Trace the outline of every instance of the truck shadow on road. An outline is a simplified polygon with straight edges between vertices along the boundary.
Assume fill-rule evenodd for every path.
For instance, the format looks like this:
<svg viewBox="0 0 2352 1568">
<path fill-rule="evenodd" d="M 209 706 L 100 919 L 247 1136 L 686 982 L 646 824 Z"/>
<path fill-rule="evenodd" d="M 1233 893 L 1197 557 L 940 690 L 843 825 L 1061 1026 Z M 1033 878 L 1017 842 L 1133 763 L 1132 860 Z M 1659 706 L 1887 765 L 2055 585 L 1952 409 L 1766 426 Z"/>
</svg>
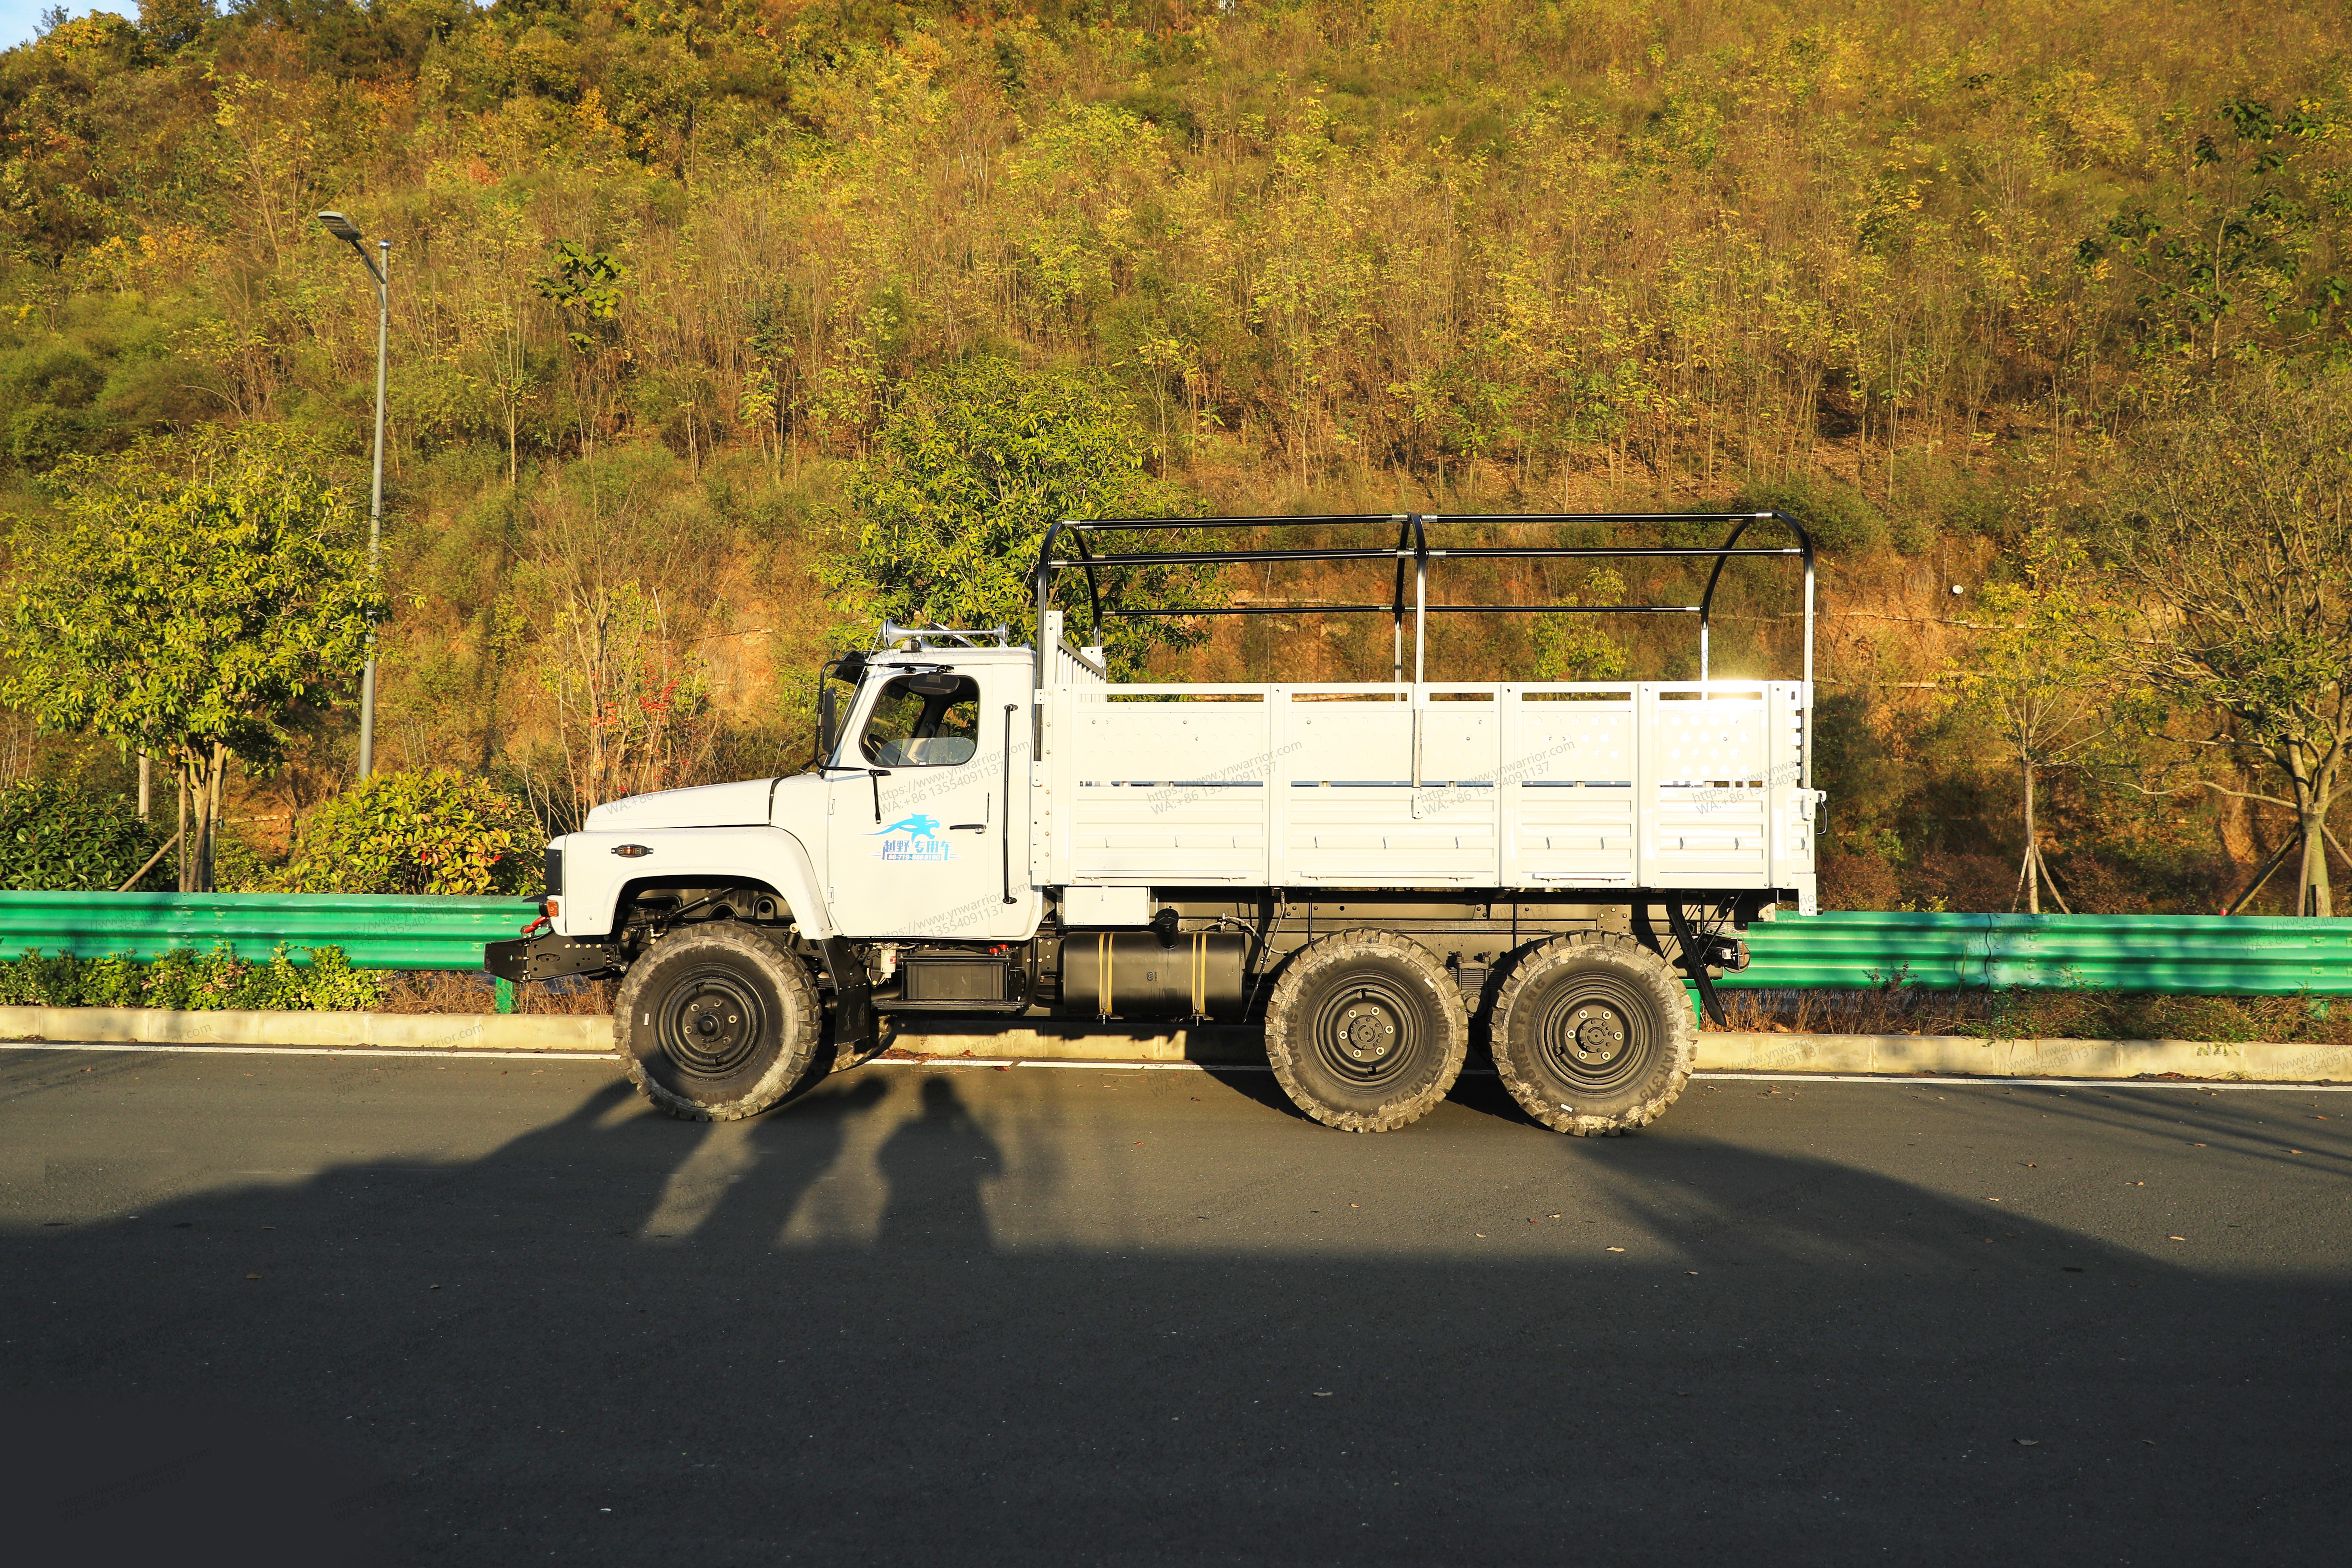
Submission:
<svg viewBox="0 0 2352 1568">
<path fill-rule="evenodd" d="M 1058 1201 L 1131 1211 L 1199 1208 L 1200 1232 L 1085 1244 L 1008 1239 L 1006 1195 L 1027 1149 L 981 1074 L 831 1081 L 779 1114 L 732 1129 L 696 1129 L 643 1113 L 614 1085 L 467 1163 L 360 1159 L 294 1185 L 223 1184 L 102 1222 L 0 1231 L 5 1392 L 30 1401 L 258 1402 L 288 1433 L 329 1434 L 365 1453 L 371 1480 L 324 1515 L 390 1562 L 1753 1562 L 2219 1559 L 2257 1537 L 2282 1557 L 2331 1538 L 2347 1467 L 2346 1280 L 2334 1265 L 2300 1276 L 2176 1263 L 1861 1168 L 1717 1136 L 1576 1144 L 1478 1118 L 1391 1140 L 1344 1139 L 1255 1110 L 1175 1176 L 1124 1184 L 1072 1163 Z M 49 1458 L 85 1480 L 162 1476 L 74 1526 L 86 1541 L 177 1505 L 186 1478 L 267 1507 L 268 1480 L 217 1464 L 180 1474 L 136 1430 Z M 2345 1257 L 2342 1205 L 2306 1216 L 2327 1259 Z M 55 1479 L 14 1517 L 60 1518 Z"/>
</svg>

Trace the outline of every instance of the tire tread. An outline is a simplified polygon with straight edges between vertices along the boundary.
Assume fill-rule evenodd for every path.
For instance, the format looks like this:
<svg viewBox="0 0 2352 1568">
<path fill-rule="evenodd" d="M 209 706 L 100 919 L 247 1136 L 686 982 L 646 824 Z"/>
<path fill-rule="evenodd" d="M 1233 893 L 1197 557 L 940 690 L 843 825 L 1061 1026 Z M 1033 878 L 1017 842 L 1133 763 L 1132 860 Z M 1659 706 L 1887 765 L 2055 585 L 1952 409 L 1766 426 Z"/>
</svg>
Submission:
<svg viewBox="0 0 2352 1568">
<path fill-rule="evenodd" d="M 1328 1126 L 1352 1133 L 1398 1131 L 1426 1114 L 1449 1095 L 1463 1068 L 1468 1046 L 1468 1019 L 1458 991 L 1429 950 L 1397 933 L 1360 927 L 1321 938 L 1293 954 L 1284 967 L 1269 1000 L 1265 1023 L 1269 1064 L 1288 1098 L 1303 1113 Z M 1438 1001 L 1437 1013 L 1444 1025 L 1440 1071 L 1416 1093 L 1369 1112 L 1349 1110 L 1323 1102 L 1300 1079 L 1293 1035 L 1307 981 L 1328 966 L 1362 955 L 1401 960 L 1419 971 Z"/>
<path fill-rule="evenodd" d="M 664 1113 L 681 1120 L 699 1121 L 740 1121 L 760 1114 L 789 1096 L 811 1078 L 822 1034 L 824 1018 L 821 997 L 805 964 L 782 945 L 762 933 L 719 921 L 708 926 L 672 933 L 658 940 L 626 971 L 614 1000 L 615 1053 L 636 1090 Z M 761 960 L 783 994 L 789 1016 L 783 1025 L 787 1033 L 772 1066 L 750 1093 L 717 1105 L 704 1105 L 673 1092 L 651 1077 L 628 1044 L 632 1018 L 659 956 L 667 959 L 691 948 L 686 944 L 719 946 L 730 952 Z"/>
<path fill-rule="evenodd" d="M 1695 1068 L 1697 1033 L 1685 998 L 1671 967 L 1629 935 L 1597 931 L 1569 933 L 1532 945 L 1518 956 L 1496 994 L 1490 1016 L 1492 1056 L 1503 1083 L 1526 1113 L 1545 1127 L 1577 1137 L 1620 1136 L 1652 1123 L 1680 1096 Z M 1610 1115 L 1561 1110 L 1557 1100 L 1512 1058 L 1508 1020 L 1521 995 L 1550 965 L 1544 960 L 1570 952 L 1634 961 L 1629 965 L 1653 992 L 1665 1024 L 1668 1072 L 1662 1087 L 1633 1107 Z"/>
</svg>

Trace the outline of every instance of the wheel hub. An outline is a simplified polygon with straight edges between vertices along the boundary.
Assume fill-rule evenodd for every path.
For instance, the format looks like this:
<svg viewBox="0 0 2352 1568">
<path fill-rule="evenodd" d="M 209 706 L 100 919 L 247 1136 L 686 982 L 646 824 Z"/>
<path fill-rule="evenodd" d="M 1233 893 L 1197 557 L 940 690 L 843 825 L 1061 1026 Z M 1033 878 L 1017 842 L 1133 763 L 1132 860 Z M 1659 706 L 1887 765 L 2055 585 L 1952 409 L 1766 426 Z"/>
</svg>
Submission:
<svg viewBox="0 0 2352 1568">
<path fill-rule="evenodd" d="M 1395 1025 L 1385 1010 L 1375 1004 L 1367 1004 L 1358 1007 L 1350 1007 L 1343 1017 L 1341 1031 L 1343 1046 L 1357 1059 L 1376 1059 L 1386 1056 L 1395 1043 Z"/>
<path fill-rule="evenodd" d="M 757 1050 L 766 1024 L 765 1013 L 757 995 L 739 977 L 726 973 L 708 972 L 683 976 L 663 1001 L 657 1036 L 664 1054 L 683 1072 L 707 1078 L 725 1078 L 741 1069 Z"/>
<path fill-rule="evenodd" d="M 1422 1038 L 1409 1002 L 1382 979 L 1353 984 L 1320 1005 L 1311 1036 L 1315 1056 L 1340 1078 L 1360 1089 L 1379 1089 L 1411 1069 Z"/>
<path fill-rule="evenodd" d="M 1657 1030 L 1642 1005 L 1644 999 L 1621 980 L 1610 975 L 1565 974 L 1531 1001 L 1524 1022 L 1510 1025 L 1516 1036 L 1557 1077 L 1560 1089 L 1584 1094 L 1611 1092 L 1642 1077 L 1657 1049 Z"/>
<path fill-rule="evenodd" d="M 1623 1046 L 1626 1033 L 1623 1020 L 1604 1005 L 1578 1008 L 1578 1019 L 1571 1037 L 1570 1049 L 1579 1059 L 1589 1065 L 1603 1065 L 1612 1059 Z"/>
</svg>

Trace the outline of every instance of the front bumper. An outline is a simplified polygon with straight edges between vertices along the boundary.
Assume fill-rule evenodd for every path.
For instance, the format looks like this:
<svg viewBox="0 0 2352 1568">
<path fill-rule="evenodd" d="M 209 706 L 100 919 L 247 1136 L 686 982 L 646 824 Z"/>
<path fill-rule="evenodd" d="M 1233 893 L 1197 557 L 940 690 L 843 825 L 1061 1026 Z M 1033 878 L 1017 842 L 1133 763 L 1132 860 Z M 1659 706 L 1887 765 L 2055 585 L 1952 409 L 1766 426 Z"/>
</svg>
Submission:
<svg viewBox="0 0 2352 1568">
<path fill-rule="evenodd" d="M 490 943 L 485 946 L 484 968 L 492 974 L 511 982 L 541 981 L 566 975 L 597 975 L 620 973 L 626 965 L 625 954 L 614 944 L 583 942 L 551 931 L 537 936 Z"/>
</svg>

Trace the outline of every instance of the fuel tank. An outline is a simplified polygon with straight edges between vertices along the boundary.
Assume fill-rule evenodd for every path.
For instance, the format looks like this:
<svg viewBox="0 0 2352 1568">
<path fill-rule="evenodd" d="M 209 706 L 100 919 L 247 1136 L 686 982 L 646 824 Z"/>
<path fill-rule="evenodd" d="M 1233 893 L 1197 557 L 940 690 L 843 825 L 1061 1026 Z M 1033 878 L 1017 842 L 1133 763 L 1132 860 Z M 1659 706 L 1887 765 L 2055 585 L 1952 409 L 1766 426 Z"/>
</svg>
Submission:
<svg viewBox="0 0 2352 1568">
<path fill-rule="evenodd" d="M 1222 1022 L 1242 1022 L 1248 1001 L 1248 937 L 1238 932 L 1161 933 L 1155 930 L 1070 931 L 1062 937 L 1058 1016 L 1066 1017 L 1152 1019 L 1203 1018 Z"/>
</svg>

